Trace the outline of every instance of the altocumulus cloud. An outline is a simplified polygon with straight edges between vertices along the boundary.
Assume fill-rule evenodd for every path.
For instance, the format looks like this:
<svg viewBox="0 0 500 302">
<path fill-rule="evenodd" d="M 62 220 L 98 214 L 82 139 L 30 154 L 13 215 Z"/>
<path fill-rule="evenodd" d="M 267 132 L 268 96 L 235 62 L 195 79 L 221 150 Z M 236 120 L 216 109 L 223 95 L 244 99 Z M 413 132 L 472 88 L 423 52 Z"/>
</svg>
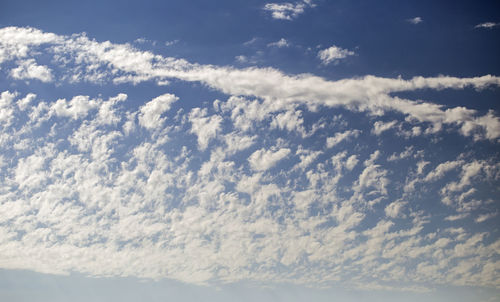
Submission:
<svg viewBox="0 0 500 302">
<path fill-rule="evenodd" d="M 92 93 L 53 100 L 40 99 L 35 91 L 24 93 L 7 90 L 0 94 L 0 178 L 3 185 L 0 189 L 0 267 L 63 274 L 75 271 L 93 276 L 132 276 L 150 278 L 169 278 L 203 284 L 215 284 L 245 280 L 301 283 L 308 285 L 341 285 L 357 288 L 395 288 L 418 291 L 430 290 L 429 284 L 487 286 L 500 287 L 499 237 L 486 226 L 496 216 L 489 211 L 500 182 L 500 164 L 496 154 L 474 153 L 474 146 L 497 146 L 500 135 L 500 120 L 494 111 L 483 112 L 463 107 L 452 107 L 394 96 L 398 91 L 484 89 L 500 86 L 500 78 L 489 75 L 470 78 L 440 77 L 386 78 L 371 76 L 331 81 L 310 74 L 290 75 L 273 68 L 238 68 L 198 64 L 139 50 L 128 44 L 95 41 L 82 34 L 62 36 L 30 28 L 0 28 L 0 63 L 5 77 L 13 81 L 40 80 L 42 84 L 60 83 L 137 84 L 143 82 L 163 83 L 173 79 L 189 83 L 199 83 L 226 96 L 199 107 L 184 108 L 183 99 L 168 91 L 138 104 L 129 101 L 125 93 L 103 97 Z M 421 142 L 432 144 L 446 136 L 469 143 L 446 155 L 424 151 Z M 350 55 L 339 50 L 326 53 L 326 59 Z M 41 53 L 52 58 L 43 66 Z M 432 212 L 420 205 L 432 201 Z"/>
</svg>

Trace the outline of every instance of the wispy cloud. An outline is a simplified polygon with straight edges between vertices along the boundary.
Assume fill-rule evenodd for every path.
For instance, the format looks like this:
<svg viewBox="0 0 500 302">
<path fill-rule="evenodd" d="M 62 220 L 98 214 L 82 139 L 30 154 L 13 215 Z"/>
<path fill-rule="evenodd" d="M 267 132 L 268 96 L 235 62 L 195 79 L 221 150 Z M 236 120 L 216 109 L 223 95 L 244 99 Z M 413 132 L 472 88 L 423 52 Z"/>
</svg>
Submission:
<svg viewBox="0 0 500 302">
<path fill-rule="evenodd" d="M 481 23 L 476 25 L 475 28 L 480 28 L 491 29 L 496 27 L 500 25 L 500 23 L 488 22 L 484 22 L 486 23 Z"/>
<path fill-rule="evenodd" d="M 416 25 L 424 21 L 423 20 L 421 17 L 415 17 L 413 18 L 407 19 L 407 23 L 408 22 L 412 24 Z"/>
<path fill-rule="evenodd" d="M 177 40 L 167 41 L 165 42 L 165 46 L 168 46 L 166 47 L 171 46 L 176 44 L 180 41 L 176 39 Z"/>
<path fill-rule="evenodd" d="M 273 42 L 266 45 L 269 47 L 279 47 L 277 48 L 289 47 L 290 45 L 290 44 L 286 39 L 282 38 L 281 39 L 275 42 Z"/>
</svg>

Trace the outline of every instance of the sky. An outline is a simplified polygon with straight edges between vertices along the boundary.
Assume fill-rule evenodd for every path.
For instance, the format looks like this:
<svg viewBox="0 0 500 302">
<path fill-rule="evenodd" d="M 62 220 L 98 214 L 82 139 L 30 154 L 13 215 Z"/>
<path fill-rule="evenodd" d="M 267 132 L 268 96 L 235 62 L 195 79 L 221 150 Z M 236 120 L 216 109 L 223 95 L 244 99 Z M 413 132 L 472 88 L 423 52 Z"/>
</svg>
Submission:
<svg viewBox="0 0 500 302">
<path fill-rule="evenodd" d="M 319 0 L 275 1 L 14 1 L 0 1 L 0 300 L 5 301 L 356 301 L 500 301 L 500 4 L 496 1 L 333 1 Z"/>
</svg>

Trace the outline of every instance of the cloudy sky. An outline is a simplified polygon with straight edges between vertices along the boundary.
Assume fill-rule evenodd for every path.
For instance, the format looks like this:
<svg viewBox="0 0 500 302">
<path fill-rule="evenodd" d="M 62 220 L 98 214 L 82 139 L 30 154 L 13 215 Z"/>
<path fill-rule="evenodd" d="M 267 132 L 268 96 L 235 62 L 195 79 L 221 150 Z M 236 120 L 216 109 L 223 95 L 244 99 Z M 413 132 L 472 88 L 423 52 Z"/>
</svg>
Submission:
<svg viewBox="0 0 500 302">
<path fill-rule="evenodd" d="M 7 1 L 0 2 L 0 301 L 10 301 L 336 301 L 500 301 L 500 4 L 496 1 L 352 1 L 302 0 L 282 2 L 220 0 L 122 1 Z"/>
</svg>

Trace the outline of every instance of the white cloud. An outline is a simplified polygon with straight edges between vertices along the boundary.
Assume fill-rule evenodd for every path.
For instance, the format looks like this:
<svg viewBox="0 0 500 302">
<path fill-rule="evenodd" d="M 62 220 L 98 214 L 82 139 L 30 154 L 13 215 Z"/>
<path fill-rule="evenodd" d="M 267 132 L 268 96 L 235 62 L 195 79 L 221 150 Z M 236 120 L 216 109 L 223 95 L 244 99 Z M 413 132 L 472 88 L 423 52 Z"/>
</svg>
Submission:
<svg viewBox="0 0 500 302">
<path fill-rule="evenodd" d="M 483 214 L 478 216 L 475 220 L 476 223 L 480 223 L 495 217 L 499 214 L 495 212 L 493 213 L 489 213 Z"/>
<path fill-rule="evenodd" d="M 11 70 L 10 74 L 12 78 L 20 80 L 28 79 L 35 79 L 39 80 L 43 82 L 52 82 L 53 78 L 52 71 L 46 66 L 41 65 L 37 65 L 34 59 L 29 59 L 20 62 L 19 66 Z"/>
<path fill-rule="evenodd" d="M 462 214 L 452 215 L 448 216 L 444 218 L 447 221 L 455 221 L 463 219 L 469 216 L 469 214 L 467 213 L 460 213 Z"/>
<path fill-rule="evenodd" d="M 243 55 L 239 55 L 235 57 L 236 61 L 240 63 L 244 63 L 248 62 L 249 59 L 245 56 Z"/>
<path fill-rule="evenodd" d="M 391 203 L 385 207 L 385 213 L 387 216 L 392 218 L 405 217 L 402 213 L 407 203 L 405 202 L 400 201 L 396 201 Z"/>
<path fill-rule="evenodd" d="M 289 47 L 290 45 L 288 41 L 286 39 L 282 38 L 281 39 L 275 42 L 273 42 L 266 45 L 269 47 L 279 47 L 277 48 Z"/>
<path fill-rule="evenodd" d="M 404 151 L 398 154 L 394 153 L 389 157 L 388 156 L 387 161 L 396 161 L 404 159 L 409 157 L 413 155 L 414 149 L 413 151 L 413 146 L 407 146 Z M 422 167 L 419 166 L 418 170 L 421 171 Z"/>
<path fill-rule="evenodd" d="M 74 96 L 69 102 L 64 99 L 60 99 L 55 102 L 50 108 L 50 113 L 58 116 L 69 117 L 73 119 L 77 119 L 85 117 L 89 111 L 98 107 L 98 103 L 96 100 L 92 100 L 87 96 Z"/>
<path fill-rule="evenodd" d="M 216 115 L 208 116 L 207 109 L 193 108 L 189 115 L 189 120 L 192 124 L 191 133 L 197 134 L 198 140 L 198 145 L 201 150 L 205 150 L 208 146 L 211 139 L 215 138 L 219 131 L 220 131 L 222 118 Z"/>
<path fill-rule="evenodd" d="M 140 112 L 138 117 L 140 125 L 148 129 L 153 129 L 161 127 L 165 119 L 160 117 L 170 109 L 172 104 L 179 98 L 172 94 L 167 93 L 159 96 L 155 98 L 148 102 L 140 108 Z"/>
<path fill-rule="evenodd" d="M 302 112 L 299 110 L 294 111 L 290 110 L 283 113 L 280 113 L 275 116 L 271 123 L 271 130 L 276 128 L 281 129 L 285 129 L 289 131 L 296 131 L 306 137 L 306 132 L 303 126 L 304 121 L 301 115 Z"/>
<path fill-rule="evenodd" d="M 348 170 L 352 170 L 357 164 L 359 161 L 356 155 L 351 155 L 347 160 L 345 165 Z"/>
<path fill-rule="evenodd" d="M 332 137 L 328 137 L 326 140 L 326 144 L 327 148 L 331 148 L 340 143 L 343 141 L 348 140 L 352 138 L 357 138 L 361 132 L 360 130 L 345 130 L 347 131 L 337 133 Z"/>
<path fill-rule="evenodd" d="M 325 66 L 331 63 L 337 63 L 339 60 L 344 59 L 349 56 L 355 55 L 356 54 L 352 51 L 338 47 L 334 45 L 330 47 L 319 51 L 318 53 L 318 57 L 322 62 Z"/>
<path fill-rule="evenodd" d="M 314 162 L 323 152 L 321 151 L 314 151 L 305 149 L 301 146 L 300 145 L 296 152 L 296 155 L 299 155 L 300 161 L 296 166 L 296 167 L 301 169 L 304 170 Z"/>
<path fill-rule="evenodd" d="M 415 18 L 407 19 L 407 20 L 409 23 L 414 24 L 415 24 L 415 25 L 420 23 L 424 21 L 423 20 L 421 17 L 413 17 Z"/>
<path fill-rule="evenodd" d="M 396 120 L 389 122 L 377 121 L 373 124 L 373 128 L 371 132 L 376 135 L 379 135 L 388 130 L 393 129 L 398 122 Z"/>
<path fill-rule="evenodd" d="M 27 108 L 28 108 L 29 104 L 36 98 L 36 94 L 32 93 L 28 93 L 25 97 L 19 100 L 18 101 L 18 105 L 19 109 L 23 111 Z"/>
<path fill-rule="evenodd" d="M 16 96 L 17 96 L 17 93 L 12 93 L 8 91 L 5 91 L 0 94 L 0 123 L 3 123 L 9 125 L 13 119 L 13 115 L 14 109 L 12 105 Z"/>
<path fill-rule="evenodd" d="M 477 28 L 482 28 L 491 29 L 500 25 L 500 23 L 489 22 L 485 22 L 483 23 L 478 24 L 474 27 Z"/>
<path fill-rule="evenodd" d="M 302 1 L 304 2 L 288 3 L 290 2 L 278 3 L 266 3 L 263 9 L 266 11 L 272 12 L 271 13 L 272 18 L 282 20 L 292 20 L 301 15 L 308 6 L 314 6 L 311 1 Z"/>
<path fill-rule="evenodd" d="M 459 160 L 455 161 L 449 161 L 439 164 L 433 171 L 429 172 L 423 180 L 423 181 L 428 182 L 435 181 L 438 179 L 442 178 L 445 174 L 446 173 L 459 167 L 463 164 L 463 161 Z"/>
<path fill-rule="evenodd" d="M 279 161 L 283 159 L 289 155 L 291 151 L 289 148 L 282 148 L 275 151 L 271 150 L 267 150 L 263 148 L 258 150 L 251 154 L 248 160 L 252 168 L 257 171 L 264 171 L 269 169 L 276 165 Z"/>
</svg>

